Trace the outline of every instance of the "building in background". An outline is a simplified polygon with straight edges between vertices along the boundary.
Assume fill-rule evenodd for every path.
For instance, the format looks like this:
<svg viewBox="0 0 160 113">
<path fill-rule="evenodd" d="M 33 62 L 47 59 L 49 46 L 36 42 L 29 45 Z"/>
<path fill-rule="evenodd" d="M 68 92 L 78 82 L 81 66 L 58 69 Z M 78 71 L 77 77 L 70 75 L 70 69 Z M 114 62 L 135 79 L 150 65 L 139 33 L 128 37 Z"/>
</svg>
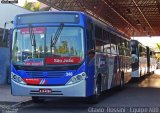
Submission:
<svg viewBox="0 0 160 113">
<path fill-rule="evenodd" d="M 0 84 L 6 84 L 9 80 L 10 82 L 10 50 L 9 45 L 11 44 L 7 43 L 4 43 L 3 40 L 3 35 L 4 25 L 6 22 L 13 21 L 15 16 L 18 14 L 30 13 L 28 12 L 31 12 L 27 10 L 15 5 L 11 4 L 3 4 L 2 5 L 1 0 L 0 1 L 0 57 L 1 55 L 0 60 Z M 4 36 L 9 37 L 10 37 L 9 34 L 9 29 L 14 27 L 13 26 L 12 24 L 7 24 L 6 27 L 6 35 Z M 9 42 L 9 39 L 11 38 L 8 38 L 7 42 Z"/>
<path fill-rule="evenodd" d="M 12 4 L 2 4 L 0 1 L 0 18 L 1 16 L 0 21 L 0 44 L 1 42 L 0 47 L 2 43 L 3 31 L 4 26 L 5 22 L 12 21 L 14 20 L 14 18 L 17 14 L 21 14 L 31 12 L 27 10 L 22 8 L 22 7 L 17 6 Z M 7 24 L 6 26 L 6 30 L 7 28 L 8 30 L 14 26 L 11 24 Z"/>
<path fill-rule="evenodd" d="M 43 11 L 47 10 L 50 11 L 59 11 L 41 2 L 40 3 L 40 9 Z"/>
<path fill-rule="evenodd" d="M 56 9 L 52 8 L 52 7 L 38 1 L 32 0 L 33 1 L 29 0 L 26 1 L 23 1 L 23 4 L 22 1 L 19 1 L 18 4 L 15 4 L 26 9 L 34 12 L 41 11 L 58 11 Z"/>
</svg>

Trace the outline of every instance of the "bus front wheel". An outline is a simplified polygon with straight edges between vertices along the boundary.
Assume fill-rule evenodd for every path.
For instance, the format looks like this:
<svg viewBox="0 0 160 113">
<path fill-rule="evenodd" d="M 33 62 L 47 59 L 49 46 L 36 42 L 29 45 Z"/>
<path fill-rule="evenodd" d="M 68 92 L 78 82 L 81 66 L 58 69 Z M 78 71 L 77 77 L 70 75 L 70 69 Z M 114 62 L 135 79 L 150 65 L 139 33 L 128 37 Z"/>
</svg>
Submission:
<svg viewBox="0 0 160 113">
<path fill-rule="evenodd" d="M 95 104 L 99 102 L 101 93 L 101 78 L 99 77 L 96 82 L 95 88 L 95 92 L 93 96 L 89 97 L 89 102 Z"/>
</svg>

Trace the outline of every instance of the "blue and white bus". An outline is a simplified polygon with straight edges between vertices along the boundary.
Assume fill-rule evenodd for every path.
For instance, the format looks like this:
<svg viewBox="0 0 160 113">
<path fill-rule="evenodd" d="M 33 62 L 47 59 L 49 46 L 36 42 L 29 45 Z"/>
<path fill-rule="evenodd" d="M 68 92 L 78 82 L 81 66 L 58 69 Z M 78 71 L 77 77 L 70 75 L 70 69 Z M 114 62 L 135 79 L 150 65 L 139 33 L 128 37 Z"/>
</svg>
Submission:
<svg viewBox="0 0 160 113">
<path fill-rule="evenodd" d="M 157 64 L 156 66 L 156 61 L 155 54 L 153 50 L 147 46 L 145 46 L 138 41 L 136 40 L 131 40 L 131 44 L 132 56 L 132 77 L 135 78 L 140 78 L 140 77 L 145 75 L 149 73 L 154 73 L 155 69 L 156 71 Z"/>
<path fill-rule="evenodd" d="M 12 59 L 11 74 L 12 94 L 18 96 L 31 96 L 34 101 L 38 101 L 40 97 L 90 97 L 94 101 L 98 100 L 99 95 L 100 96 L 101 92 L 112 88 L 118 86 L 124 87 L 125 83 L 127 83 L 131 78 L 131 62 L 130 39 L 113 28 L 93 18 L 82 12 L 75 12 L 65 11 L 63 12 L 40 12 L 27 14 L 17 15 L 14 21 L 14 27 L 12 43 Z"/>
</svg>

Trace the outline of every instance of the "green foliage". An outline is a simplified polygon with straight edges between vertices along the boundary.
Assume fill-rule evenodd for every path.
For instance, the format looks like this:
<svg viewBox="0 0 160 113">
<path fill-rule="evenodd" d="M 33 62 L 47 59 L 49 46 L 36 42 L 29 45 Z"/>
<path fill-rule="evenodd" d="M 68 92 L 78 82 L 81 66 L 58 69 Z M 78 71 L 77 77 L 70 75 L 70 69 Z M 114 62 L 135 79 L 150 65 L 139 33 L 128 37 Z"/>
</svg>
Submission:
<svg viewBox="0 0 160 113">
<path fill-rule="evenodd" d="M 49 6 L 41 9 L 41 3 L 39 2 L 35 3 L 31 2 L 27 2 L 27 0 L 26 0 L 24 6 L 22 7 L 26 9 L 34 12 L 39 11 L 49 11 L 51 7 L 49 7 Z"/>
<path fill-rule="evenodd" d="M 156 43 L 156 45 L 159 51 L 160 51 L 160 43 Z M 160 54 L 157 54 L 157 60 L 160 61 Z"/>
<path fill-rule="evenodd" d="M 32 4 L 31 2 L 27 2 L 27 0 L 25 0 L 25 3 L 23 7 L 24 8 L 28 10 L 31 10 Z"/>
<path fill-rule="evenodd" d="M 160 43 L 156 43 L 157 48 L 160 50 Z"/>
<path fill-rule="evenodd" d="M 35 12 L 36 11 L 40 11 L 40 2 L 38 2 L 35 4 L 32 2 L 27 2 L 27 0 L 26 0 L 24 5 L 23 8 L 24 8 L 31 11 Z"/>
<path fill-rule="evenodd" d="M 36 6 L 33 6 L 31 10 L 34 11 L 40 11 L 40 4 L 41 6 L 40 2 L 38 2 L 34 5 Z"/>
</svg>

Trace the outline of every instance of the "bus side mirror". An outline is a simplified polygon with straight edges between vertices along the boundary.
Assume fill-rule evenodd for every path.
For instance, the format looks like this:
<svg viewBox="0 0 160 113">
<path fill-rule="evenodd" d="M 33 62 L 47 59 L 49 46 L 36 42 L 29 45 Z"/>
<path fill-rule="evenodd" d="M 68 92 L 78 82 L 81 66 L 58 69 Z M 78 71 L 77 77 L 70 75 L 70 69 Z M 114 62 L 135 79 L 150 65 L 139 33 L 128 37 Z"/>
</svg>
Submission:
<svg viewBox="0 0 160 113">
<path fill-rule="evenodd" d="M 3 39 L 2 39 L 5 47 L 6 43 L 7 45 L 8 35 L 9 32 L 5 32 L 7 31 L 6 26 L 8 24 L 13 24 L 13 21 L 7 21 L 9 22 L 5 22 L 3 30 Z"/>
<path fill-rule="evenodd" d="M 9 39 L 10 37 L 9 41 L 10 39 L 10 47 L 12 44 L 12 39 L 13 33 L 13 29 L 10 29 L 9 33 L 10 35 Z"/>
</svg>

